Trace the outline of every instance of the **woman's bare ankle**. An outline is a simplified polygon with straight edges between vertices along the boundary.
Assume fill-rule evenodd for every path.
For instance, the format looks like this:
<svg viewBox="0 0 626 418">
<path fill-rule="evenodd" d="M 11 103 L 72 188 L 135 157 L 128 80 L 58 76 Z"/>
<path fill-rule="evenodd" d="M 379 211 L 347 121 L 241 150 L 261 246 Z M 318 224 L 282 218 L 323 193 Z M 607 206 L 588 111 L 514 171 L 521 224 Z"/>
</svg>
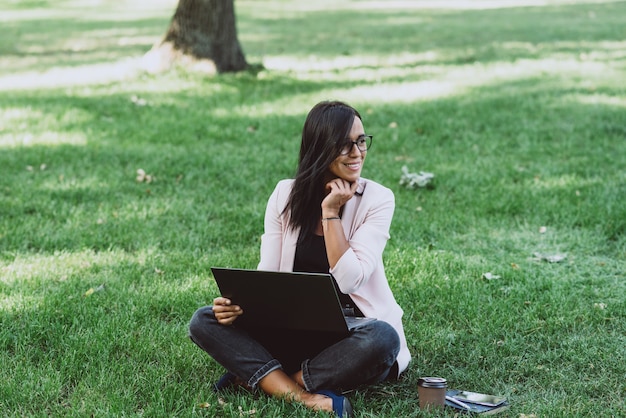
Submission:
<svg viewBox="0 0 626 418">
<path fill-rule="evenodd" d="M 268 395 L 284 399 L 289 402 L 297 402 L 302 404 L 309 408 L 316 410 L 332 411 L 332 399 L 324 395 L 311 393 L 302 387 L 297 381 L 297 379 L 284 373 L 280 368 L 269 373 L 259 381 L 259 387 Z"/>
<path fill-rule="evenodd" d="M 306 388 L 303 379 L 302 372 L 301 370 L 295 373 L 290 376 L 292 380 L 293 380 L 302 388 L 306 390 Z"/>
</svg>

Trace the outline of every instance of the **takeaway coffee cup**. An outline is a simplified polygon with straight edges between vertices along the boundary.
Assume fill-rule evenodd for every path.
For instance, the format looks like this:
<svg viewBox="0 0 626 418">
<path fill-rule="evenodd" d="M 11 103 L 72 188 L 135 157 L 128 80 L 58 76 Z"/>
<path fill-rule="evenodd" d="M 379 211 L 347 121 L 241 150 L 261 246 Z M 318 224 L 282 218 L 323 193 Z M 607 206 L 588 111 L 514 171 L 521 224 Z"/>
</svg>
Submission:
<svg viewBox="0 0 626 418">
<path fill-rule="evenodd" d="M 419 407 L 422 409 L 437 408 L 445 406 L 445 400 L 447 384 L 446 379 L 439 377 L 423 377 L 418 379 L 418 389 Z"/>
</svg>

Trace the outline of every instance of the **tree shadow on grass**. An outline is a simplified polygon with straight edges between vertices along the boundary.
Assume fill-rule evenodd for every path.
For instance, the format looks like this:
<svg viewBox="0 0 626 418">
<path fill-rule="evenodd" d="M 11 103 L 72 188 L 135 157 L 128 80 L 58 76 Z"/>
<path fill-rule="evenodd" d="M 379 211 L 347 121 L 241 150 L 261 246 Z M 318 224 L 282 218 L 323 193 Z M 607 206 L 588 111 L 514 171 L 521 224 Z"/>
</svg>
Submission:
<svg viewBox="0 0 626 418">
<path fill-rule="evenodd" d="M 262 50 L 265 55 L 292 55 L 302 57 L 310 55 L 323 59 L 328 57 L 370 55 L 384 57 L 390 54 L 435 52 L 434 58 L 429 63 L 446 64 L 477 62 L 487 62 L 525 58 L 538 58 L 558 52 L 580 53 L 593 52 L 594 44 L 602 42 L 622 43 L 624 31 L 621 19 L 626 7 L 623 2 L 606 3 L 529 7 L 507 7 L 499 9 L 467 10 L 415 8 L 404 10 L 391 7 L 372 9 L 355 7 L 351 10 L 309 11 L 297 13 L 276 11 L 280 19 L 290 23 L 277 25 L 274 17 L 267 19 L 241 11 L 239 27 L 244 40 L 244 49 L 253 55 Z"/>
<path fill-rule="evenodd" d="M 317 59 L 323 60 L 364 56 L 377 57 L 379 63 L 390 57 L 405 54 L 417 54 L 412 64 L 437 64 L 444 65 L 474 62 L 488 62 L 539 58 L 557 53 L 594 54 L 600 44 L 610 49 L 611 59 L 626 59 L 621 44 L 625 36 L 621 18 L 625 11 L 624 2 L 532 7 L 511 7 L 487 10 L 424 9 L 416 8 L 405 10 L 390 8 L 320 11 L 295 11 L 283 3 L 268 6 L 275 7 L 281 23 L 277 25 L 275 15 L 270 19 L 260 16 L 252 4 L 240 7 L 237 24 L 244 52 L 254 61 L 273 56 L 299 57 L 306 60 Z M 91 13 L 85 18 L 47 18 L 44 26 L 38 18 L 6 22 L 0 32 L 0 51 L 6 72 L 41 71 L 54 67 L 94 64 L 141 56 L 164 34 L 171 14 L 162 18 L 106 20 Z"/>
<path fill-rule="evenodd" d="M 126 92 L 115 91 L 118 83 L 95 90 L 10 92 L 3 104 L 14 116 L 3 130 L 11 144 L 0 152 L 0 254 L 16 282 L 0 284 L 7 301 L 3 308 L 0 341 L 8 359 L 18 361 L 20 370 L 48 369 L 49 380 L 37 373 L 12 380 L 15 405 L 28 405 L 32 413 L 67 411 L 68 405 L 86 409 L 137 411 L 137 405 L 163 405 L 162 393 L 183 399 L 163 409 L 190 411 L 216 365 L 205 367 L 200 353 L 186 338 L 185 325 L 194 309 L 215 294 L 204 273 L 213 262 L 254 263 L 266 199 L 277 180 L 292 175 L 304 111 L 280 105 L 313 96 L 319 91 L 346 92 L 356 84 L 372 85 L 404 80 L 394 76 L 378 80 L 308 81 L 281 75 L 262 81 L 246 76 L 219 77 L 210 81 L 181 77 L 191 88 L 155 93 L 148 83 Z M 597 252 L 619 260 L 624 255 L 624 207 L 619 199 L 623 195 L 624 117 L 620 86 L 592 89 L 556 83 L 536 75 L 469 86 L 449 96 L 381 102 L 355 99 L 377 141 L 367 162 L 367 176 L 390 186 L 397 195 L 391 245 L 408 254 L 401 263 L 434 240 L 458 264 L 483 244 L 454 246 L 474 233 L 479 240 L 494 239 L 493 230 L 521 229 L 547 220 L 573 231 L 588 229 L 599 235 Z M 343 51 L 419 51 L 436 49 L 450 41 L 455 53 L 438 64 L 498 60 L 527 55 L 488 49 L 494 37 L 500 42 L 550 43 L 550 39 L 587 40 L 596 48 L 602 39 L 614 40 L 612 29 L 599 26 L 577 32 L 566 32 L 567 13 L 561 19 L 553 8 L 441 14 L 427 29 L 436 32 L 421 45 L 407 43 L 404 35 L 413 33 L 412 16 L 399 35 L 385 42 L 383 29 L 372 26 L 385 12 L 359 14 L 377 36 L 350 49 L 363 38 L 360 21 L 344 13 L 329 24 L 354 33 L 321 54 L 331 58 Z M 460 365 L 453 375 L 476 383 L 482 375 L 458 359 L 469 345 L 454 344 L 454 332 L 443 323 L 454 313 L 467 313 L 463 326 L 480 317 L 470 304 L 458 309 L 459 298 L 432 285 L 427 292 L 414 282 L 399 296 L 416 310 L 407 313 L 407 332 L 418 361 L 412 367 L 426 371 Z M 539 322 L 549 312 L 544 306 L 557 300 L 549 282 L 535 274 L 518 283 L 509 279 L 520 311 L 536 309 L 525 317 Z M 403 190 L 397 183 L 403 162 L 416 169 L 424 167 L 436 173 L 436 187 L 428 192 Z M 569 333 L 590 322 L 580 310 L 572 321 L 558 318 L 532 340 L 554 351 L 562 346 L 554 334 L 565 321 Z M 80 144 L 17 145 L 13 138 L 30 134 L 36 139 L 50 132 L 83 138 Z M 538 373 L 531 363 L 519 368 L 503 359 L 499 384 L 512 386 Z M 438 298 L 442 304 L 430 312 L 442 330 L 430 336 L 417 328 L 418 313 Z M 615 318 L 598 310 L 591 322 L 600 331 L 605 320 L 619 333 L 620 306 L 617 300 Z M 303 29 L 304 21 L 292 20 L 293 26 L 305 48 L 317 48 L 321 41 Z M 545 18 L 536 12 L 547 11 L 545 20 L 555 22 L 548 40 L 524 20 Z M 448 274 L 454 263 L 433 256 L 431 280 Z M 502 285 L 495 283 L 480 313 L 491 317 Z M 612 383 L 623 368 L 614 359 L 610 369 L 596 368 Z M 409 398 L 417 377 L 416 371 L 397 391 Z M 559 8 L 589 20 L 588 5 Z M 157 177 L 153 183 L 135 181 L 137 167 Z M 595 14 L 619 11 L 623 4 L 593 6 Z M 597 281 L 578 281 L 579 291 L 596 292 Z M 568 351 L 582 369 L 592 355 Z M 387 400 L 385 389 L 373 388 L 375 403 Z M 577 47 L 556 43 L 547 50 L 570 52 Z M 525 305 L 526 292 L 537 292 L 538 305 Z M 531 344 L 509 353 L 524 361 Z M 87 264 L 75 268 L 62 258 L 64 253 Z M 482 29 L 491 25 L 507 34 L 499 37 Z M 85 297 L 85 291 L 102 283 L 106 289 Z M 280 46 L 298 55 L 298 41 Z M 480 39 L 466 43 L 463 36 L 474 30 Z M 416 412 L 414 402 L 393 416 Z M 614 335 L 601 335 L 609 353 Z M 481 339 L 488 328 L 471 328 Z M 585 274 L 602 270 L 591 262 Z M 514 251 L 518 242 L 499 241 Z M 571 338 L 592 341 L 583 332 Z M 607 282 L 621 280 L 618 270 Z M 551 275 L 573 272 L 555 268 Z M 38 387 L 35 397 L 26 388 Z M 134 94 L 148 103 L 141 106 Z M 444 25 L 450 32 L 437 32 Z M 583 293 L 591 301 L 594 293 Z"/>
<path fill-rule="evenodd" d="M 277 179 L 292 176 L 302 116 L 248 116 L 224 113 L 213 114 L 209 105 L 238 106 L 230 88 L 207 99 L 200 93 L 185 92 L 167 96 L 167 101 L 146 95 L 149 105 L 139 107 L 123 95 L 76 97 L 30 95 L 12 99 L 11 106 L 31 109 L 35 115 L 48 114 L 60 122 L 33 130 L 85 133 L 85 145 L 31 146 L 5 149 L 0 159 L 9 174 L 3 181 L 5 192 L 3 211 L 7 232 L 0 241 L 5 250 L 47 251 L 87 248 L 98 249 L 119 248 L 134 252 L 146 245 L 167 248 L 226 246 L 234 242 L 255 245 L 261 226 L 265 201 Z M 540 79 L 506 83 L 507 96 L 500 95 L 504 84 L 481 87 L 481 94 L 404 104 L 373 106 L 372 116 L 366 116 L 373 132 L 383 130 L 389 122 L 378 115 L 393 112 L 400 126 L 398 138 L 392 142 L 383 137 L 376 145 L 376 155 L 368 161 L 368 170 L 376 179 L 397 189 L 399 214 L 411 209 L 415 193 L 397 187 L 400 170 L 399 156 L 410 156 L 437 174 L 437 188 L 428 196 L 421 195 L 428 202 L 444 199 L 475 217 L 516 218 L 560 221 L 572 227 L 602 227 L 608 239 L 619 242 L 624 230 L 624 213 L 610 196 L 619 190 L 619 174 L 613 156 L 621 154 L 624 135 L 612 127 L 624 125 L 620 106 L 593 106 L 559 99 L 564 92 L 559 86 L 536 93 L 535 86 Z M 293 83 L 287 78 L 256 83 L 231 77 L 222 85 L 249 92 L 245 107 L 262 107 Z M 136 170 L 140 168 L 157 179 L 152 183 L 137 183 Z M 66 121 L 67 109 L 79 109 L 84 117 L 77 121 Z M 322 84 L 301 83 L 299 91 L 316 91 Z M 428 231 L 427 218 L 406 229 Z M 481 109 L 507 108 L 506 112 L 481 113 Z M 593 200 L 582 199 L 575 193 L 594 196 Z M 401 226 L 413 218 L 399 218 Z M 23 122 L 36 125 L 36 119 Z"/>
<path fill-rule="evenodd" d="M 42 72 L 57 67 L 73 67 L 108 62 L 114 62 L 131 57 L 139 57 L 146 53 L 165 31 L 167 22 L 160 19 L 140 19 L 129 21 L 82 20 L 77 18 L 65 19 L 51 18 L 41 25 L 41 20 L 24 20 L 6 23 L 1 31 L 4 40 L 0 42 L 0 59 L 4 64 L 3 73 Z"/>
</svg>

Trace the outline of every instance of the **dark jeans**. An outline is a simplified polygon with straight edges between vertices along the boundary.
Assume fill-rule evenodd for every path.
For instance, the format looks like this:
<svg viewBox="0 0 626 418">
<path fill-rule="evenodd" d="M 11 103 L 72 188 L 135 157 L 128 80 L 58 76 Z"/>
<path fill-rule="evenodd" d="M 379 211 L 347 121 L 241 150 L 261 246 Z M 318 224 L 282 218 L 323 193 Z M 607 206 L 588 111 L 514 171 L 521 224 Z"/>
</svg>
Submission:
<svg viewBox="0 0 626 418">
<path fill-rule="evenodd" d="M 341 390 L 349 390 L 365 384 L 377 383 L 387 378 L 396 378 L 397 368 L 395 361 L 400 348 L 399 338 L 394 328 L 384 321 L 372 321 L 354 330 L 346 337 L 338 338 L 331 335 L 263 330 L 252 334 L 239 329 L 235 325 L 225 326 L 218 323 L 210 305 L 197 310 L 191 319 L 189 333 L 192 340 L 226 369 L 244 381 L 255 390 L 260 380 L 273 370 L 282 369 L 289 375 L 302 369 L 306 391 L 313 392 L 324 389 Z"/>
</svg>

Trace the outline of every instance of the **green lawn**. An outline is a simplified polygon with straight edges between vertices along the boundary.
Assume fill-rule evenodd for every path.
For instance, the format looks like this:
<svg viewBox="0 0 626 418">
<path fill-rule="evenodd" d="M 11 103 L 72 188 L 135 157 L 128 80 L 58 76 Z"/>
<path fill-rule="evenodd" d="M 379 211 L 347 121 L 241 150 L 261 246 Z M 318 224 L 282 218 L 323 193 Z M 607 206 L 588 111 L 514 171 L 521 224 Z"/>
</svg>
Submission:
<svg viewBox="0 0 626 418">
<path fill-rule="evenodd" d="M 350 393 L 357 417 L 454 417 L 454 412 L 428 413 L 418 409 L 416 386 L 419 376 L 443 376 L 453 388 L 506 395 L 512 406 L 502 417 L 618 417 L 626 415 L 626 34 L 625 1 L 490 1 L 432 2 L 236 0 L 238 33 L 248 62 L 266 66 L 263 71 L 212 77 L 179 69 L 163 74 L 146 74 L 138 70 L 138 60 L 166 30 L 177 0 L 147 2 L 8 0 L 0 2 L 0 410 L 3 416 L 296 417 L 317 416 L 304 408 L 238 392 L 217 397 L 210 386 L 224 371 L 187 339 L 187 323 L 195 309 L 211 301 L 217 292 L 209 271 L 210 266 L 256 267 L 266 199 L 278 180 L 294 175 L 301 125 L 308 110 L 320 99 L 343 99 L 358 108 L 374 141 L 363 175 L 389 186 L 396 194 L 396 212 L 385 256 L 389 281 L 405 311 L 405 326 L 413 360 L 402 381 Z M 435 173 L 434 187 L 411 189 L 400 184 L 402 168 Z M 564 254 L 560 263 L 544 259 Z"/>
</svg>

